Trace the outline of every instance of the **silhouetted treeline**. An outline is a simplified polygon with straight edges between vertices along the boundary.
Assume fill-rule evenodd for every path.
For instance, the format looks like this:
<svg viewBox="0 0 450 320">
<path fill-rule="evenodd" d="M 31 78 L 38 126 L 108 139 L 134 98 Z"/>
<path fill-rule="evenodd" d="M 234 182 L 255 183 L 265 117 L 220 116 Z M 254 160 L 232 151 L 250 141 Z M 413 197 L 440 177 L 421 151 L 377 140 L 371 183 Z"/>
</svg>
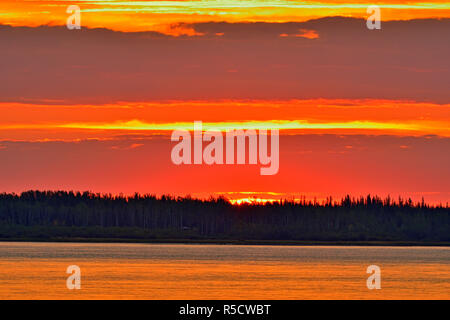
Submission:
<svg viewBox="0 0 450 320">
<path fill-rule="evenodd" d="M 373 197 L 369 196 L 355 199 L 348 196 L 340 201 L 334 201 L 330 198 L 321 203 L 306 200 L 298 201 L 282 201 L 278 203 L 231 205 L 225 198 L 213 198 L 206 200 L 165 196 L 158 198 L 152 195 L 135 195 L 130 197 L 96 194 L 87 192 L 81 193 L 58 191 L 27 191 L 19 195 L 13 194 L 0 194 L 0 238 L 69 238 L 154 239 L 201 239 L 280 240 L 351 240 L 408 241 L 450 241 L 450 209 L 448 205 L 430 206 L 423 202 L 415 203 L 409 200 Z"/>
</svg>

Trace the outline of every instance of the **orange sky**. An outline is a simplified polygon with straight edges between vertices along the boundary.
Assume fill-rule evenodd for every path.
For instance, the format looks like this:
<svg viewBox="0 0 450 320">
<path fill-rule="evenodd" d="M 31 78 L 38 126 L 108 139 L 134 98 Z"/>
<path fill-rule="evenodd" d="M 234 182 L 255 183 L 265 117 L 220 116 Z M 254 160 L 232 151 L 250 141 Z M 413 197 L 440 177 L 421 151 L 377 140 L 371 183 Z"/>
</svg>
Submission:
<svg viewBox="0 0 450 320">
<path fill-rule="evenodd" d="M 281 199 L 297 200 L 302 198 L 322 200 L 331 195 L 337 198 L 349 193 L 356 196 L 368 193 L 395 196 L 400 195 L 418 200 L 423 196 L 430 203 L 445 203 L 450 197 L 450 171 L 447 164 L 450 160 L 450 140 L 448 130 L 450 122 L 449 105 L 383 100 L 314 100 L 271 101 L 184 101 L 140 103 L 119 103 L 111 105 L 42 105 L 4 102 L 0 104 L 2 116 L 0 123 L 0 166 L 2 170 L 1 190 L 19 192 L 28 188 L 49 189 L 69 189 L 131 194 L 136 191 L 163 194 L 191 195 L 203 198 L 222 195 L 236 202 Z M 205 125 L 220 124 L 228 128 L 233 124 L 240 124 L 245 128 L 245 123 L 276 122 L 274 119 L 324 125 L 362 123 L 378 123 L 378 128 L 360 128 L 281 130 L 280 147 L 280 172 L 274 176 L 259 176 L 259 165 L 213 166 L 206 165 L 176 166 L 170 160 L 171 149 L 174 145 L 169 138 L 172 130 L 178 128 L 180 124 L 202 119 Z M 393 124 L 402 124 L 419 130 L 400 129 L 392 130 L 385 127 Z M 126 129 L 117 129 L 118 123 L 131 125 Z M 148 127 L 134 128 L 134 120 Z"/>
<path fill-rule="evenodd" d="M 216 0 L 154 1 L 91 0 L 85 1 L 24 1 L 0 1 L 0 23 L 18 26 L 64 25 L 68 16 L 66 10 L 68 6 L 74 4 L 79 5 L 82 11 L 82 21 L 83 26 L 92 28 L 103 27 L 114 30 L 127 31 L 145 31 L 154 30 L 169 34 L 184 34 L 193 35 L 198 34 L 190 28 L 185 26 L 173 26 L 180 23 L 193 23 L 215 21 L 240 22 L 283 22 L 302 21 L 330 16 L 361 17 L 367 17 L 366 8 L 375 3 L 353 0 L 300 1 L 290 0 L 245 0 L 241 1 L 225 0 L 220 1 Z M 450 2 L 446 0 L 423 1 L 419 0 L 408 1 L 400 0 L 375 2 L 382 10 L 382 20 L 399 20 L 423 18 L 437 18 L 450 17 Z"/>
<path fill-rule="evenodd" d="M 134 192 L 199 196 L 224 195 L 234 200 L 252 198 L 264 199 L 341 197 L 348 193 L 356 196 L 368 194 L 409 196 L 418 201 L 423 195 L 431 204 L 450 201 L 450 61 L 450 19 L 450 3 L 445 1 L 387 1 L 379 3 L 382 11 L 382 30 L 369 31 L 365 26 L 367 2 L 338 0 L 305 2 L 256 0 L 236 1 L 0 1 L 0 192 L 18 192 L 28 189 L 67 189 L 130 194 Z M 259 128 L 280 128 L 280 170 L 276 176 L 259 176 L 259 165 L 219 166 L 175 166 L 170 159 L 172 129 L 192 129 L 193 121 L 202 121 L 204 129 Z M 65 11 L 69 4 L 79 4 L 82 10 L 82 31 L 69 31 L 64 26 L 68 15 Z"/>
<path fill-rule="evenodd" d="M 204 130 L 247 129 L 251 128 L 262 129 L 280 129 L 282 134 L 310 133 L 321 134 L 325 133 L 342 134 L 408 135 L 412 136 L 435 135 L 450 137 L 450 104 L 421 103 L 409 101 L 371 100 L 337 100 L 315 99 L 311 100 L 267 101 L 230 100 L 226 101 L 174 101 L 139 103 L 123 103 L 100 105 L 51 105 L 12 103 L 0 103 L 2 114 L 0 121 L 0 131 L 3 137 L 12 140 L 20 140 L 33 141 L 46 139 L 75 140 L 82 138 L 109 138 L 118 134 L 167 134 L 176 129 L 192 130 L 194 121 L 199 120 L 203 121 Z"/>
</svg>

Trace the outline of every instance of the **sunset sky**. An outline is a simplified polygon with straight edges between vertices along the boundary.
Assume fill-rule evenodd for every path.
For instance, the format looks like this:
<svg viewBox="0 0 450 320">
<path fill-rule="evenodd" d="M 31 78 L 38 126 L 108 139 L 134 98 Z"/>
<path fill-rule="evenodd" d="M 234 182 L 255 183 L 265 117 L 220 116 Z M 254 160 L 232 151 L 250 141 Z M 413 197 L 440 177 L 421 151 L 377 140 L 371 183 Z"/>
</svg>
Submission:
<svg viewBox="0 0 450 320">
<path fill-rule="evenodd" d="M 135 192 L 203 197 L 223 195 L 231 199 L 297 199 L 301 197 L 323 199 L 330 195 L 336 198 L 349 194 L 356 196 L 371 194 L 423 198 L 430 203 L 447 203 L 450 198 L 450 1 L 383 1 L 375 3 L 351 0 L 309 1 L 275 0 L 213 1 L 0 1 L 0 192 L 19 192 L 30 189 L 58 189 L 131 194 Z M 206 128 L 280 128 L 280 169 L 276 176 L 260 176 L 259 165 L 174 165 L 169 155 L 175 143 L 170 141 L 171 131 L 178 129 L 192 129 L 194 121 L 201 121 Z M 382 30 L 366 29 L 367 7 L 373 3 L 381 7 Z M 65 9 L 72 4 L 80 5 L 82 30 L 68 30 L 65 26 L 68 15 Z"/>
</svg>

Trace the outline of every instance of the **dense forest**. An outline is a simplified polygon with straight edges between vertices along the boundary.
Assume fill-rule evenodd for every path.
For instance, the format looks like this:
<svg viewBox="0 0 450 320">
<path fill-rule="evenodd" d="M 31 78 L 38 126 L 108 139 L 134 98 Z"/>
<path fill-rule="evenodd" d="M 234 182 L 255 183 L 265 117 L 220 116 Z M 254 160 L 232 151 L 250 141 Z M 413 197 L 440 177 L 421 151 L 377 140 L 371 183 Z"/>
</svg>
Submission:
<svg viewBox="0 0 450 320">
<path fill-rule="evenodd" d="M 446 242 L 450 241 L 450 207 L 446 206 L 430 206 L 423 202 L 414 203 L 410 200 L 373 197 L 352 198 L 348 196 L 339 201 L 334 201 L 330 198 L 321 203 L 313 201 L 283 201 L 274 203 L 233 205 L 223 198 L 212 198 L 208 200 L 165 196 L 142 195 L 136 194 L 130 197 L 100 194 L 59 191 L 29 191 L 19 194 L 0 194 L 0 239 L 64 240 L 83 239 L 98 239 L 147 241 L 168 239 L 227 240 L 267 240 L 324 241 L 423 241 Z"/>
</svg>

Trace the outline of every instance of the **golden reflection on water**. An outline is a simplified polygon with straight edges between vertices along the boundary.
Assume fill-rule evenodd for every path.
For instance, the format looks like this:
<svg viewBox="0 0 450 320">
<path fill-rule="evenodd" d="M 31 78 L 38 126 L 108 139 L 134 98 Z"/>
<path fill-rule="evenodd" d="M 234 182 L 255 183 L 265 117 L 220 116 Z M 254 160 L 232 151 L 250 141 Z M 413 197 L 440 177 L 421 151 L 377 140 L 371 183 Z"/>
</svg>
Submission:
<svg viewBox="0 0 450 320">
<path fill-rule="evenodd" d="M 312 247 L 285 247 L 265 246 L 251 247 L 229 246 L 97 244 L 52 244 L 0 243 L 0 299 L 7 299 L 450 299 L 450 248 Z M 368 290 L 366 286 L 366 267 L 372 263 L 381 267 L 381 290 Z M 70 290 L 66 289 L 67 267 L 74 264 L 81 268 L 81 290 Z"/>
</svg>

